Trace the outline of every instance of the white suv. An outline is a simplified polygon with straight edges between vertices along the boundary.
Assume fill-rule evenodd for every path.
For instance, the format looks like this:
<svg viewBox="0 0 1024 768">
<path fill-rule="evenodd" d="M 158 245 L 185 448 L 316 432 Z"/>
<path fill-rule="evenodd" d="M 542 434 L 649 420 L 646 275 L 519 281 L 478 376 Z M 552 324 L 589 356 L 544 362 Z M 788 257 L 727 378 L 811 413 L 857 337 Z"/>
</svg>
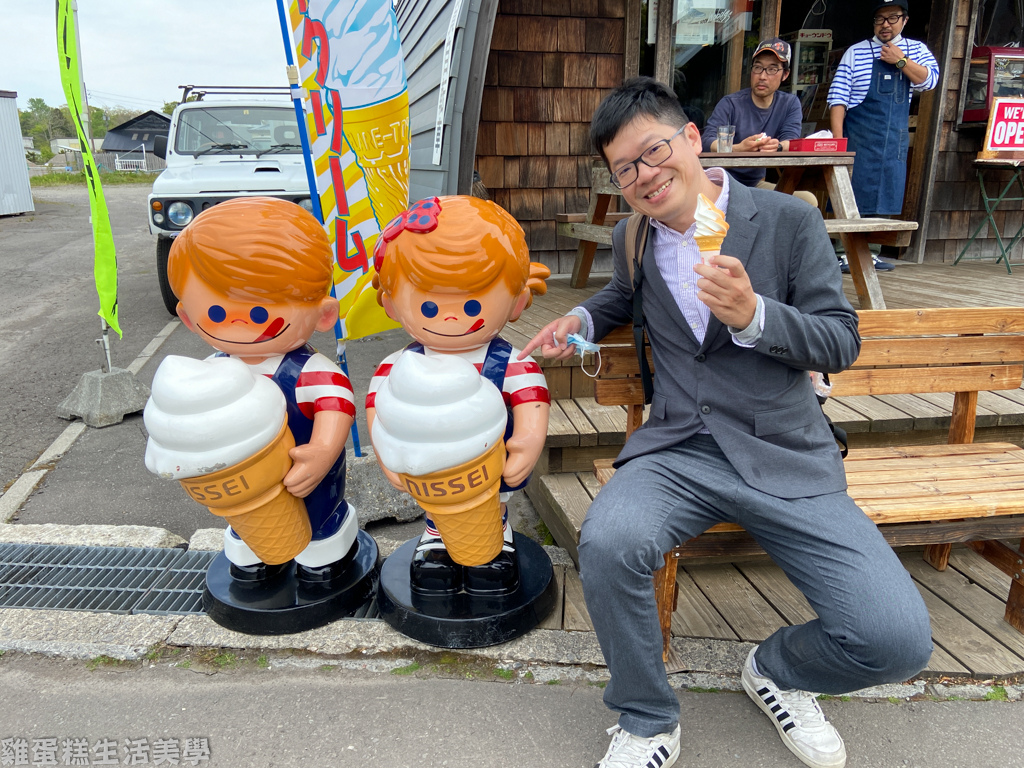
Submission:
<svg viewBox="0 0 1024 768">
<path fill-rule="evenodd" d="M 175 108 L 166 142 L 159 136 L 154 150 L 157 155 L 165 157 L 167 166 L 155 181 L 149 200 L 149 224 L 151 233 L 157 235 L 157 266 L 162 298 L 168 311 L 173 315 L 178 301 L 170 288 L 167 278 L 167 262 L 173 238 L 202 211 L 222 201 L 243 196 L 271 196 L 289 200 L 311 211 L 310 188 L 304 162 L 295 109 L 290 103 L 281 101 L 200 101 L 181 103 Z"/>
</svg>

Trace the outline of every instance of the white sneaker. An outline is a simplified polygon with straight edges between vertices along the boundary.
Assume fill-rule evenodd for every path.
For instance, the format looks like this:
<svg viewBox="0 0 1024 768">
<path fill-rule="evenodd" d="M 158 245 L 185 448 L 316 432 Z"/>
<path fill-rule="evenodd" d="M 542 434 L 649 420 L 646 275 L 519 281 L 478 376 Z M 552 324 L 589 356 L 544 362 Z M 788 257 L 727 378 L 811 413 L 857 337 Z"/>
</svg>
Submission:
<svg viewBox="0 0 1024 768">
<path fill-rule="evenodd" d="M 680 753 L 680 729 L 679 725 L 670 733 L 662 733 L 650 738 L 644 738 L 631 734 L 616 725 L 606 731 L 613 737 L 605 755 L 594 768 L 668 768 L 675 763 Z"/>
<path fill-rule="evenodd" d="M 805 764 L 814 768 L 844 768 L 846 761 L 845 745 L 835 728 L 826 720 L 814 694 L 799 690 L 782 690 L 771 680 L 754 672 L 752 662 L 757 646 L 748 655 L 740 678 L 744 689 L 757 706 L 770 718 L 787 748 Z"/>
</svg>

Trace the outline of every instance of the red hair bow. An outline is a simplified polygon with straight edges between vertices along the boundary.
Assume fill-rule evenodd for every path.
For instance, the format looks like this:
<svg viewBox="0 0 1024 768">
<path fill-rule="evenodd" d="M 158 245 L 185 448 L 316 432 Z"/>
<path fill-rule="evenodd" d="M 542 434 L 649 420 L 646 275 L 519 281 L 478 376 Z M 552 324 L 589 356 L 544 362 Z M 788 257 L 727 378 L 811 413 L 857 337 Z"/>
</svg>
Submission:
<svg viewBox="0 0 1024 768">
<path fill-rule="evenodd" d="M 396 216 L 385 228 L 374 248 L 374 268 L 379 273 L 381 269 L 387 243 L 391 242 L 401 233 L 406 230 L 416 233 L 425 233 L 433 231 L 438 226 L 438 215 L 442 209 L 437 196 L 419 201 L 409 209 Z"/>
</svg>

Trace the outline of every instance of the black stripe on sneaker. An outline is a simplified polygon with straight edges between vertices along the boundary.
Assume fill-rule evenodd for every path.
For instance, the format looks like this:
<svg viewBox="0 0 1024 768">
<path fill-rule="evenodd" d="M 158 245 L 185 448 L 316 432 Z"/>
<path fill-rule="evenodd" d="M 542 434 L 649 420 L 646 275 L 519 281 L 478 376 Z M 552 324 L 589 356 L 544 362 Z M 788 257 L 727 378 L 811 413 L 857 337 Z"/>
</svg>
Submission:
<svg viewBox="0 0 1024 768">
<path fill-rule="evenodd" d="M 795 727 L 796 727 L 794 722 L 791 721 L 783 725 L 783 731 L 787 732 L 791 729 Z"/>
<path fill-rule="evenodd" d="M 766 696 L 763 700 L 765 703 L 770 705 L 776 701 L 774 695 Z"/>
<path fill-rule="evenodd" d="M 781 713 L 776 715 L 776 719 L 781 723 L 787 718 L 789 718 L 789 713 L 785 711 L 781 712 Z"/>
<path fill-rule="evenodd" d="M 776 704 L 770 708 L 772 713 L 777 713 L 782 709 L 780 704 Z"/>
<path fill-rule="evenodd" d="M 765 698 L 765 696 L 771 693 L 770 689 L 766 687 L 761 688 L 756 691 L 760 697 Z"/>
</svg>

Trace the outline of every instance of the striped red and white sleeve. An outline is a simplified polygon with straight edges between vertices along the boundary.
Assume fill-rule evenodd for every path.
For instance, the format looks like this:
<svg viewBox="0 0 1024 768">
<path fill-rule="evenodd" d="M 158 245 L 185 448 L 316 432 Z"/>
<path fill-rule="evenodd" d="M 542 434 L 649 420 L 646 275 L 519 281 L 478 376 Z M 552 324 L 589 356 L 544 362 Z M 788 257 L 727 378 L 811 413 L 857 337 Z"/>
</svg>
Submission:
<svg viewBox="0 0 1024 768">
<path fill-rule="evenodd" d="M 365 409 L 375 408 L 375 395 L 383 383 L 390 373 L 395 362 L 404 350 L 399 350 L 385 358 L 380 364 L 376 370 L 370 382 L 365 402 Z"/>
<path fill-rule="evenodd" d="M 538 364 L 531 358 L 519 362 L 516 358 L 521 350 L 513 349 L 506 371 L 503 389 L 503 393 L 506 397 L 507 401 L 513 408 L 518 405 L 533 402 L 550 403 L 550 397 L 544 376 Z"/>
<path fill-rule="evenodd" d="M 332 361 L 319 353 L 311 356 L 303 367 L 297 382 L 295 392 L 296 403 L 303 414 L 311 420 L 319 411 L 340 411 L 355 418 L 354 395 L 350 381 Z"/>
</svg>

